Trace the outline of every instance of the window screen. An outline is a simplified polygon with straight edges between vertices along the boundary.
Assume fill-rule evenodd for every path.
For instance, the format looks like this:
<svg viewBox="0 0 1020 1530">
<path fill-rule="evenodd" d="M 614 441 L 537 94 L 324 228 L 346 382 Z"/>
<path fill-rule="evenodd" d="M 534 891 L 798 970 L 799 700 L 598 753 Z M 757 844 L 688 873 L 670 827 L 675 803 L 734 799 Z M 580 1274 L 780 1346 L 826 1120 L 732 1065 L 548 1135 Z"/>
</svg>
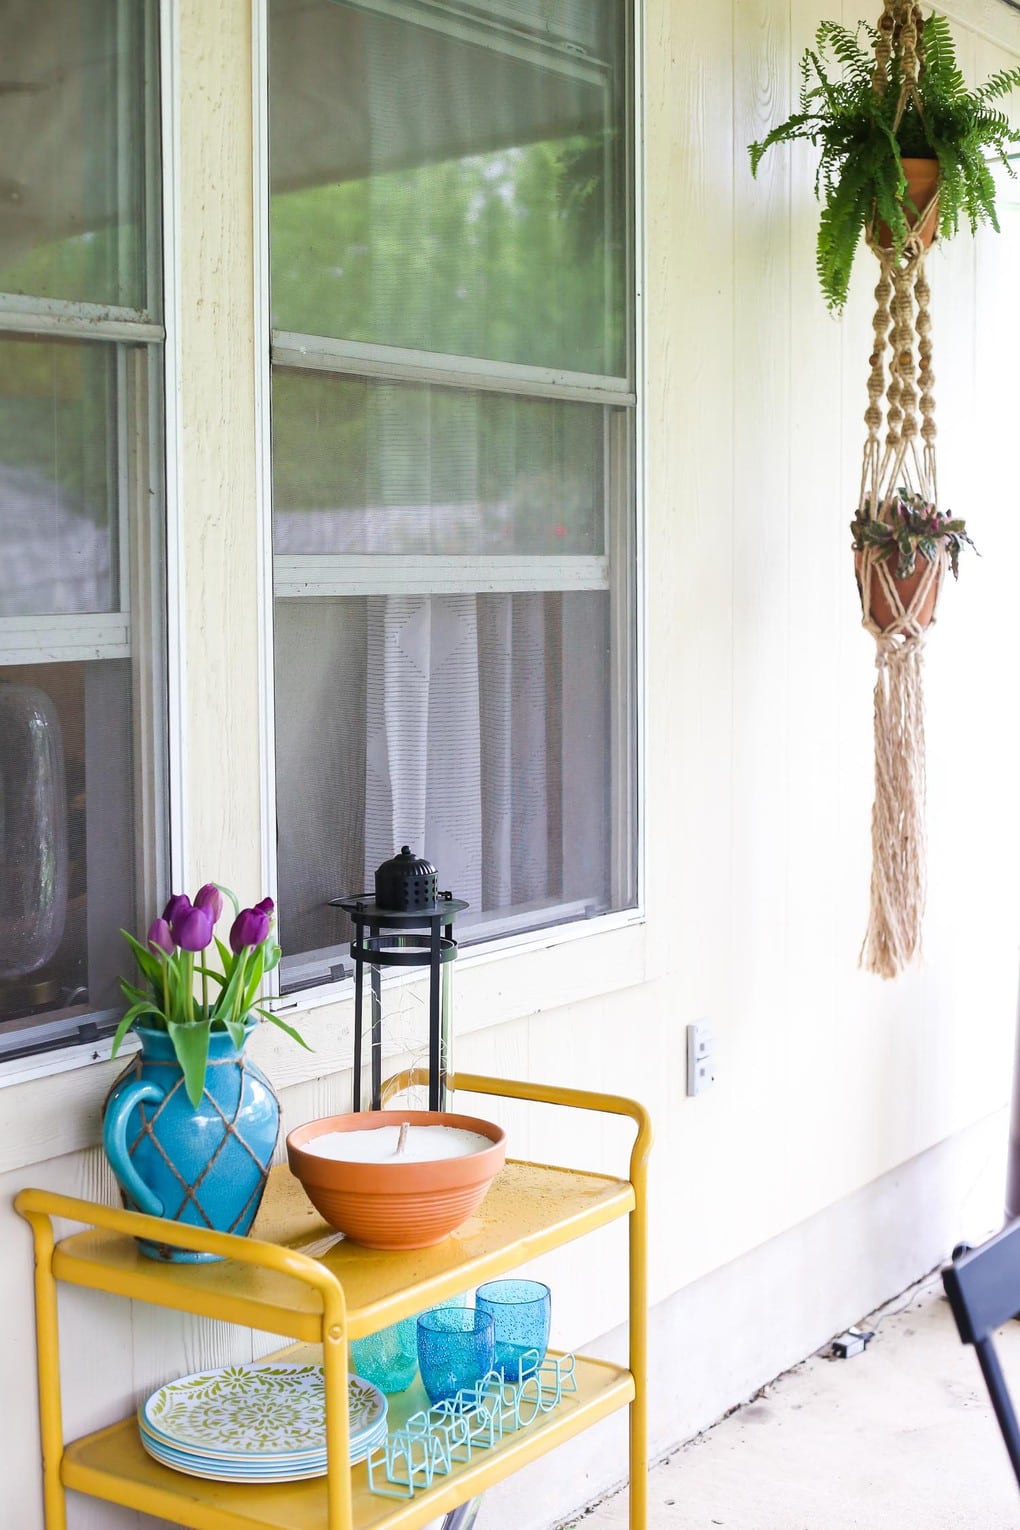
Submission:
<svg viewBox="0 0 1020 1530">
<path fill-rule="evenodd" d="M 127 0 L 11 0 L 0 12 L 0 415 L 0 1058 L 64 1045 L 111 1029 L 121 1005 L 117 979 L 126 952 L 119 927 L 134 928 L 156 889 L 165 827 L 162 578 L 158 507 L 161 503 L 159 263 L 156 4 Z"/>
<path fill-rule="evenodd" d="M 534 0 L 454 6 L 417 0 L 312 1 L 301 6 L 270 4 L 271 251 L 278 844 L 284 988 L 337 976 L 348 931 L 328 899 L 371 887 L 374 868 L 406 843 L 436 863 L 442 886 L 472 905 L 457 930 L 471 940 L 626 908 L 634 899 L 634 432 L 630 9 L 622 0 Z"/>
</svg>

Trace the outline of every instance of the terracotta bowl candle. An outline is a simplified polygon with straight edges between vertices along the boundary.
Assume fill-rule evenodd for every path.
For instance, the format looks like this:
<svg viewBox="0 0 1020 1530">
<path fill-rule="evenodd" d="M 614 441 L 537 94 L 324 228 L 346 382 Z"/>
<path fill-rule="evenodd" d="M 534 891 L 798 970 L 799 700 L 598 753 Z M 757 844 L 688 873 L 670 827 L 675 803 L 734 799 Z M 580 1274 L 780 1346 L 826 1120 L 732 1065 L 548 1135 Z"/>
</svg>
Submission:
<svg viewBox="0 0 1020 1530">
<path fill-rule="evenodd" d="M 291 1170 L 325 1220 L 356 1243 L 377 1249 L 421 1248 L 436 1244 L 465 1223 L 479 1206 L 505 1160 L 506 1134 L 498 1125 L 476 1118 L 443 1112 L 401 1111 L 358 1112 L 323 1118 L 293 1130 L 286 1139 Z"/>
</svg>

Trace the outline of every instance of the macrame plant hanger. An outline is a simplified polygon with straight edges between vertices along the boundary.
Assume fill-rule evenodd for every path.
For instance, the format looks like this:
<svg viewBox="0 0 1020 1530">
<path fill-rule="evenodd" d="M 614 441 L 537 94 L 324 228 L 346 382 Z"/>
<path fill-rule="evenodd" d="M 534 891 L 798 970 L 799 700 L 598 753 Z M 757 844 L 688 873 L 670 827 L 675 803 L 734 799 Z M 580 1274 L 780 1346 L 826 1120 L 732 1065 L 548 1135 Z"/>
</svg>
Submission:
<svg viewBox="0 0 1020 1530">
<path fill-rule="evenodd" d="M 917 555 L 917 573 L 909 580 L 895 580 L 896 557 L 881 559 L 872 545 L 854 553 L 865 626 L 877 641 L 874 699 L 875 789 L 872 816 L 872 869 L 869 923 L 859 958 L 862 968 L 886 978 L 894 977 L 920 955 L 925 895 L 925 753 L 922 678 L 923 648 L 946 573 L 949 559 L 940 542 L 935 562 Z M 888 236 L 875 215 L 865 237 L 880 264 L 866 414 L 867 433 L 860 486 L 859 515 L 888 521 L 899 489 L 919 493 L 933 508 L 937 501 L 932 355 L 925 255 L 937 219 L 937 189 L 919 213 L 905 247 L 898 253 L 882 242 Z M 916 80 L 924 65 L 921 9 L 910 0 L 885 0 L 876 43 L 873 88 L 880 93 L 890 88 L 890 62 L 897 62 L 900 88 L 895 120 L 897 130 L 907 105 L 922 113 Z"/>
</svg>

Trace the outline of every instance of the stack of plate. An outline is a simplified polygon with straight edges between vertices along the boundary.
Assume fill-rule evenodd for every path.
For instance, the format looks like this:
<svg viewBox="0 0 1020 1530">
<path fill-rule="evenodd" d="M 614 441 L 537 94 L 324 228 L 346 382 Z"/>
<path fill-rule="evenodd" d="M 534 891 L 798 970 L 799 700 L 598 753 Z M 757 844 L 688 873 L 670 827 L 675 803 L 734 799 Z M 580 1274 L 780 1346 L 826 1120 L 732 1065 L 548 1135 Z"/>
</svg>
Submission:
<svg viewBox="0 0 1020 1530">
<path fill-rule="evenodd" d="M 326 1447 L 324 1378 L 322 1365 L 264 1364 L 219 1368 L 180 1378 L 156 1390 L 138 1410 L 142 1446 L 160 1463 L 193 1476 L 231 1482 L 286 1482 L 326 1474 Z M 349 1377 L 350 1462 L 356 1464 L 386 1437 L 387 1401 L 379 1389 L 358 1376 Z"/>
</svg>

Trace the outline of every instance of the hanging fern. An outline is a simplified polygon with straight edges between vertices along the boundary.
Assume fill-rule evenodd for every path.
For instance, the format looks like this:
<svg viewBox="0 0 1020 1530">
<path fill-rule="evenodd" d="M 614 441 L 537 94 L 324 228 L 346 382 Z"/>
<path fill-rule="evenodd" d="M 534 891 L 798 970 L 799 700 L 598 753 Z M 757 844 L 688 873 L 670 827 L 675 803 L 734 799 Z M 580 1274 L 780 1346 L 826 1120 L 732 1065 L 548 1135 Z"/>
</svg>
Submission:
<svg viewBox="0 0 1020 1530">
<path fill-rule="evenodd" d="M 845 304 L 853 261 L 865 229 L 877 221 L 888 226 L 894 248 L 901 252 L 909 235 L 908 213 L 915 217 L 920 210 L 910 202 L 901 163 L 903 157 L 936 158 L 939 166 L 938 232 L 943 239 L 956 235 L 963 219 L 974 233 L 981 222 L 998 229 L 995 207 L 995 182 L 987 158 L 998 158 L 1013 175 L 1007 156 L 1009 147 L 1020 143 L 1020 131 L 995 104 L 1020 86 L 1020 67 L 997 72 L 977 90 L 969 91 L 959 67 L 947 18 L 933 13 L 918 29 L 923 35 L 923 62 L 917 80 L 918 104 L 910 100 L 898 125 L 895 120 L 902 82 L 897 58 L 890 61 L 887 87 L 880 93 L 873 86 L 875 29 L 862 22 L 853 30 L 833 21 L 823 22 L 800 62 L 799 110 L 749 148 L 752 172 L 756 174 L 764 154 L 774 144 L 804 139 L 820 151 L 814 190 L 822 205 L 817 247 L 817 273 L 827 305 L 838 313 Z"/>
</svg>

